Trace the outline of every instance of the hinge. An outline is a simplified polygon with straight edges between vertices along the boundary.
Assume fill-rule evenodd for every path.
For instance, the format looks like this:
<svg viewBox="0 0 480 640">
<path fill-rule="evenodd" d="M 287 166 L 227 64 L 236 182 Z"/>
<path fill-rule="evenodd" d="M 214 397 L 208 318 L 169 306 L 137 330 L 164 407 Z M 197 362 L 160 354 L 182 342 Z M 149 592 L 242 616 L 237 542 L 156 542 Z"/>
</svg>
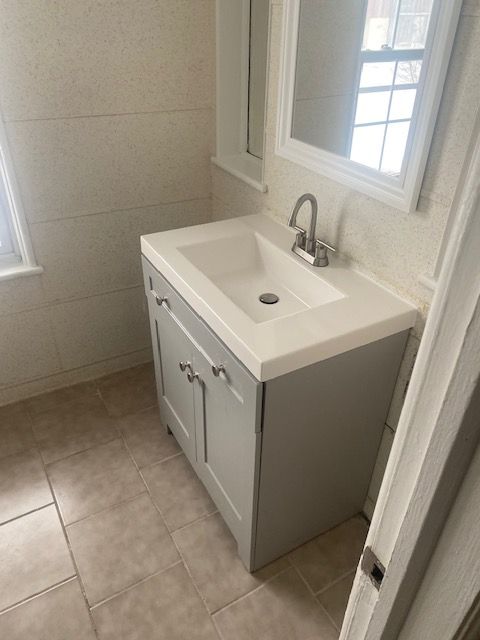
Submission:
<svg viewBox="0 0 480 640">
<path fill-rule="evenodd" d="M 376 589 L 379 590 L 385 574 L 385 568 L 376 555 L 370 547 L 366 547 L 363 554 L 361 564 L 362 569 L 369 577 Z"/>
</svg>

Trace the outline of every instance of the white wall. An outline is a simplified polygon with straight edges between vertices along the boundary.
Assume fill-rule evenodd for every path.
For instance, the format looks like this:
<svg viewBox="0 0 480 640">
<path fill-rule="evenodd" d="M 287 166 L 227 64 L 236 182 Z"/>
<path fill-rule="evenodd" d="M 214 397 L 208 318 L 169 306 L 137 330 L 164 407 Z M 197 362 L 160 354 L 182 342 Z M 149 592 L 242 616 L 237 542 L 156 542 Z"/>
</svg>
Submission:
<svg viewBox="0 0 480 640">
<path fill-rule="evenodd" d="M 271 42 L 267 112 L 265 175 L 268 193 L 262 194 L 216 167 L 212 168 L 214 218 L 218 219 L 254 213 L 264 212 L 285 224 L 298 196 L 310 191 L 319 199 L 319 217 L 317 234 L 337 247 L 340 254 L 356 267 L 415 303 L 420 310 L 419 322 L 410 337 L 387 423 L 379 464 L 373 479 L 367 510 L 371 509 L 376 497 L 408 382 L 432 295 L 418 280 L 419 275 L 433 273 L 446 223 L 480 102 L 480 75 L 477 70 L 480 50 L 480 5 L 478 0 L 466 0 L 463 9 L 418 207 L 414 213 L 405 213 L 369 198 L 279 157 L 274 154 L 283 5 L 281 0 L 272 0 Z"/>
<path fill-rule="evenodd" d="M 0 404 L 151 358 L 142 291 L 139 242 L 140 234 L 207 221 L 211 212 L 209 161 L 213 148 L 214 56 L 215 0 L 37 0 L 0 0 L 0 103 L 35 251 L 45 275 L 0 283 Z"/>
</svg>

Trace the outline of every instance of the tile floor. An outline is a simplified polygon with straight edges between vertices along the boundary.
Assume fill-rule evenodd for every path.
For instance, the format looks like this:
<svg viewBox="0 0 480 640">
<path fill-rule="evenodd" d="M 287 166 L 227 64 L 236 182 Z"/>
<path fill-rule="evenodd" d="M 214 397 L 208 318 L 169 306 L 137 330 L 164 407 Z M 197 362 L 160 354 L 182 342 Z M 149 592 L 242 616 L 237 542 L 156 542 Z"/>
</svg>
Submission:
<svg viewBox="0 0 480 640">
<path fill-rule="evenodd" d="M 234 540 L 174 440 L 159 424 L 152 367 L 144 365 L 91 382 L 37 397 L 0 409 L 0 637 L 12 640 L 326 640 L 337 639 L 356 566 L 367 530 L 367 524 L 360 515 L 283 557 L 251 576 L 237 558 Z"/>
</svg>

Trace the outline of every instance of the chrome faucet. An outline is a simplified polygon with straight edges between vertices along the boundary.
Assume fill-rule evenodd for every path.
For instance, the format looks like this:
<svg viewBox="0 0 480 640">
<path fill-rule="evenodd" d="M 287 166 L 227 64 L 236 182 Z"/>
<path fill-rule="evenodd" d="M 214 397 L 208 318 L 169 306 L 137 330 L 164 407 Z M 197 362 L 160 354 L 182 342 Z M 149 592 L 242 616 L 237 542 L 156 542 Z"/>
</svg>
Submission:
<svg viewBox="0 0 480 640">
<path fill-rule="evenodd" d="M 315 230 L 317 221 L 318 205 L 317 201 L 314 195 L 306 193 L 298 199 L 288 221 L 288 225 L 297 231 L 296 239 L 292 247 L 292 251 L 314 266 L 319 266 L 323 267 L 329 265 L 327 250 L 334 252 L 337 251 L 325 242 L 315 239 Z M 308 232 L 297 225 L 297 217 L 301 208 L 306 201 L 310 202 L 311 208 L 311 214 Z"/>
</svg>

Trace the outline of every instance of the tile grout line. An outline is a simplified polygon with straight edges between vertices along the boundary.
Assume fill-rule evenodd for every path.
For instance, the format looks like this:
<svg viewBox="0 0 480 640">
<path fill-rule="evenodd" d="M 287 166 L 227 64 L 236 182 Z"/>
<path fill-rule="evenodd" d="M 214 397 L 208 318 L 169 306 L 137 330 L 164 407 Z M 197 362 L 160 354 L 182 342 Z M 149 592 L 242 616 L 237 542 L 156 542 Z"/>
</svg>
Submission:
<svg viewBox="0 0 480 640">
<path fill-rule="evenodd" d="M 26 512 L 18 515 L 3 522 L 0 522 L 0 527 L 2 527 L 18 520 L 22 518 L 30 515 L 55 504 L 54 500 L 52 498 L 52 501 L 41 506 Z"/>
<path fill-rule="evenodd" d="M 116 592 L 105 598 L 91 605 L 89 605 L 89 609 L 92 611 L 107 603 L 125 593 L 133 589 L 139 585 L 144 583 L 153 578 L 164 573 L 165 572 L 182 563 L 181 558 L 179 560 L 160 570 L 148 575 Z"/>
<path fill-rule="evenodd" d="M 318 608 L 323 612 L 324 612 L 330 622 L 335 630 L 338 631 L 337 626 L 325 608 L 320 602 L 307 581 L 303 576 L 298 568 L 294 565 L 292 565 L 296 573 L 299 577 L 306 587 L 311 596 L 314 600 Z"/>
<path fill-rule="evenodd" d="M 11 605 L 0 611 L 0 616 L 1 616 L 31 601 L 40 597 L 53 590 L 78 578 L 77 574 L 74 574 L 62 580 L 47 587 L 47 588 L 33 594 Z"/>
<path fill-rule="evenodd" d="M 210 513 L 203 515 L 188 523 L 178 528 L 171 531 L 170 532 L 172 536 L 177 533 L 181 532 L 190 527 L 211 517 L 215 515 L 220 514 L 219 513 L 218 509 Z"/>
<path fill-rule="evenodd" d="M 123 506 L 137 499 L 142 496 L 146 495 L 146 493 L 143 489 L 142 491 L 135 495 L 124 499 L 114 504 L 88 514 L 78 519 L 71 522 L 65 524 L 65 528 L 67 529 L 72 526 L 82 523 L 101 514 L 107 513 L 113 510 L 118 507 Z"/>
<path fill-rule="evenodd" d="M 96 637 L 99 638 L 98 632 L 92 616 L 84 584 L 76 561 L 73 552 L 60 509 L 54 489 L 45 464 L 42 457 L 42 462 L 44 470 L 52 495 L 54 499 L 54 503 L 59 521 L 70 556 L 75 573 L 78 580 L 79 586 L 83 596 L 93 631 Z"/>
<path fill-rule="evenodd" d="M 212 616 L 209 611 L 206 602 L 199 591 L 181 552 L 168 526 L 161 510 L 156 503 L 144 478 L 142 473 L 137 464 L 124 438 L 124 444 L 144 484 L 148 494 L 155 508 L 158 512 L 163 521 L 168 534 L 179 556 L 180 561 L 186 572 L 195 591 L 203 604 L 214 629 L 218 633 L 215 625 L 214 625 Z M 172 433 L 171 437 L 174 437 Z"/>
<path fill-rule="evenodd" d="M 356 567 L 343 574 L 342 575 L 326 585 L 326 586 L 321 588 L 318 592 L 313 592 L 316 597 L 320 595 L 321 595 L 334 586 L 353 573 L 353 575 L 356 571 Z"/>
</svg>

